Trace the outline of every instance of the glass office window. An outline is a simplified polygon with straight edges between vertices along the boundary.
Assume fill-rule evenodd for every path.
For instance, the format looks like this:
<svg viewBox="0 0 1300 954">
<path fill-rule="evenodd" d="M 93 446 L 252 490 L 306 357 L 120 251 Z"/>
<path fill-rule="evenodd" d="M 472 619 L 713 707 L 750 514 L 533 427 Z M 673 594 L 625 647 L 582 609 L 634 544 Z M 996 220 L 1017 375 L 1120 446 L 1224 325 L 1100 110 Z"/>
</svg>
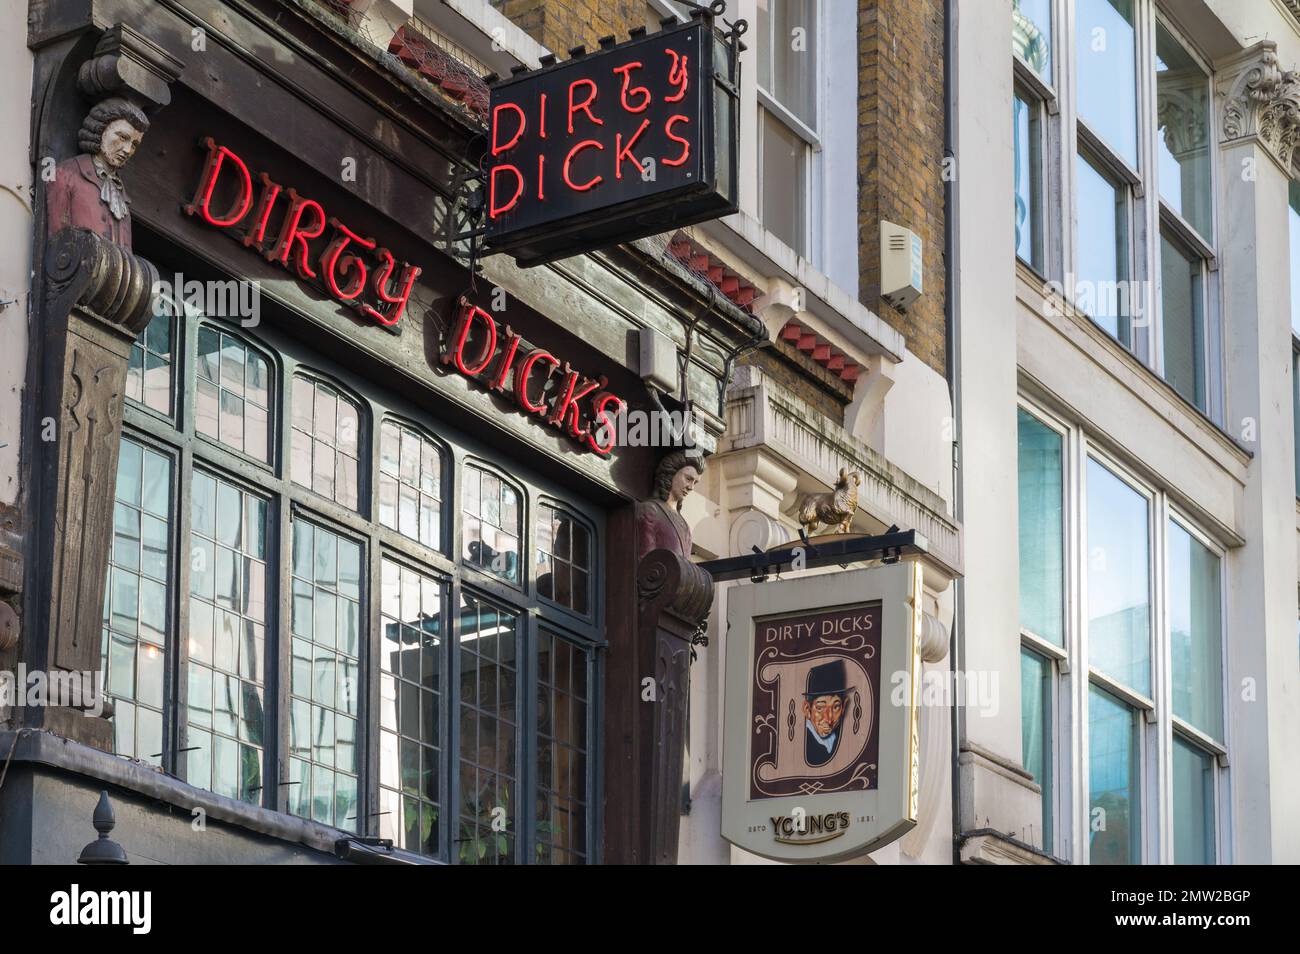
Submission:
<svg viewBox="0 0 1300 954">
<path fill-rule="evenodd" d="M 1175 521 L 1169 521 L 1168 528 L 1169 621 L 1172 663 L 1173 713 L 1216 740 L 1223 737 L 1223 689 L 1221 581 L 1220 558 Z"/>
<path fill-rule="evenodd" d="M 1213 757 L 1175 734 L 1173 740 L 1173 770 L 1172 787 L 1174 798 L 1174 860 L 1176 864 L 1215 864 L 1214 782 Z"/>
<path fill-rule="evenodd" d="M 1025 769 L 1042 788 L 1042 847 L 1051 852 L 1053 840 L 1053 819 L 1051 681 L 1052 663 L 1040 654 L 1022 648 L 1021 657 L 1022 763 Z"/>
<path fill-rule="evenodd" d="M 1208 240 L 1212 238 L 1212 186 L 1210 176 L 1210 149 L 1209 80 L 1207 75 L 1159 21 L 1156 32 L 1158 174 L 1161 199 Z"/>
<path fill-rule="evenodd" d="M 1078 260 L 1074 303 L 1127 347 L 1130 343 L 1128 287 L 1128 252 L 1127 189 L 1117 185 L 1101 173 L 1088 159 L 1081 155 L 1077 158 Z"/>
<path fill-rule="evenodd" d="M 1042 223 L 1041 136 L 1039 106 L 1017 95 L 1013 99 L 1013 119 L 1015 154 L 1016 207 L 1016 253 L 1023 261 L 1042 271 Z"/>
<path fill-rule="evenodd" d="M 1160 290 L 1165 379 L 1185 399 L 1202 410 L 1206 410 L 1206 384 L 1204 318 L 1202 283 L 1202 260 L 1185 252 L 1162 232 L 1160 246 Z"/>
<path fill-rule="evenodd" d="M 1136 54 L 1133 0 L 1076 0 L 1077 84 L 1079 116 L 1131 167 L 1137 169 L 1137 137 Z"/>
<path fill-rule="evenodd" d="M 1019 583 L 1021 628 L 1058 645 L 1063 645 L 1064 590 L 1063 449 L 1061 436 L 1024 410 L 1018 410 Z"/>
<path fill-rule="evenodd" d="M 1089 809 L 1088 830 L 1090 834 L 1089 858 L 1091 864 L 1133 864 L 1142 862 L 1141 833 L 1139 712 L 1094 686 L 1089 690 L 1088 707 L 1089 737 Z"/>
<path fill-rule="evenodd" d="M 1097 461 L 1090 458 L 1087 465 L 1087 578 L 1088 650 L 1090 665 L 1126 686 L 1150 696 L 1150 631 L 1151 622 L 1148 500 Z"/>
</svg>

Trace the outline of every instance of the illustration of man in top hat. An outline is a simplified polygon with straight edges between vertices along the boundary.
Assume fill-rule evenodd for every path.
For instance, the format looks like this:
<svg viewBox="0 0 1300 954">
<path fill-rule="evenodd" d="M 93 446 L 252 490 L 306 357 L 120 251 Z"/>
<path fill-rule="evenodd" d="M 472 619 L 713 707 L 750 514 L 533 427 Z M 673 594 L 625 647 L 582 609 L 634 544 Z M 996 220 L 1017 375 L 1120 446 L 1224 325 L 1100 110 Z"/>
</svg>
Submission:
<svg viewBox="0 0 1300 954">
<path fill-rule="evenodd" d="M 805 742 L 805 754 L 807 763 L 812 766 L 820 766 L 830 761 L 836 752 L 848 689 L 845 665 L 842 660 L 834 660 L 815 667 L 809 671 L 803 705 L 807 734 Z"/>
</svg>

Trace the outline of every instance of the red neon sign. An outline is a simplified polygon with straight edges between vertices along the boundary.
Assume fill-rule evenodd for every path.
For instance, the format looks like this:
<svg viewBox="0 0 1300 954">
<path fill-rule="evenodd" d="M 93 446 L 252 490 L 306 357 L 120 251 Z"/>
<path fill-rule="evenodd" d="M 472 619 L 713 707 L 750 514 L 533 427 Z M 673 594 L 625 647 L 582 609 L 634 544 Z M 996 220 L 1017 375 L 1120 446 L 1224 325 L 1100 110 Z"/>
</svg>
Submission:
<svg viewBox="0 0 1300 954">
<path fill-rule="evenodd" d="M 209 153 L 193 200 L 183 208 L 188 215 L 197 216 L 211 226 L 230 232 L 233 237 L 307 281 L 319 284 L 334 299 L 386 327 L 396 326 L 404 313 L 420 268 L 405 262 L 399 264 L 388 248 L 378 247 L 374 239 L 361 236 L 327 213 L 319 202 L 300 195 L 292 188 L 285 190 L 265 173 L 259 173 L 260 190 L 255 190 L 249 168 L 237 154 L 208 137 L 201 141 Z M 272 243 L 266 244 L 269 223 L 282 191 L 289 197 L 278 232 Z M 228 210 L 213 212 L 214 197 L 222 187 L 236 191 Z M 332 234 L 317 255 L 311 244 L 327 234 Z M 370 267 L 361 259 L 362 252 L 374 259 Z M 319 264 L 319 274 L 311 263 Z"/>
<path fill-rule="evenodd" d="M 587 450 L 606 456 L 614 449 L 616 417 L 626 405 L 622 399 L 607 389 L 606 377 L 589 378 L 544 349 L 530 347 L 507 325 L 502 336 L 492 315 L 462 298 L 459 303 L 455 325 L 444 338 L 440 360 L 470 380 L 478 380 L 494 392 L 512 391 L 516 404 L 523 413 L 541 418 L 543 422 L 565 434 Z M 548 387 L 556 371 L 563 367 L 556 387 Z M 513 384 L 507 389 L 506 380 L 513 374 Z M 498 352 L 497 344 L 501 339 L 506 343 Z"/>
</svg>

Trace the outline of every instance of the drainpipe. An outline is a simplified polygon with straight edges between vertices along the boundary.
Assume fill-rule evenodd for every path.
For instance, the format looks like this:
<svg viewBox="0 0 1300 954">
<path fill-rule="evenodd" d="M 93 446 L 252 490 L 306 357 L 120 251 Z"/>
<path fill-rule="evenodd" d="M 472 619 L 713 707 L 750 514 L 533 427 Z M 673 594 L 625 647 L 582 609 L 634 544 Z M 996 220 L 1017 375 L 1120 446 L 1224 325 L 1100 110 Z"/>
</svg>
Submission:
<svg viewBox="0 0 1300 954">
<path fill-rule="evenodd" d="M 963 516 L 962 474 L 959 466 L 962 428 L 961 399 L 957 338 L 959 333 L 955 305 L 959 280 L 956 262 L 956 176 L 944 176 L 945 343 L 945 371 L 954 421 L 953 471 L 954 517 L 961 524 Z M 956 0 L 944 0 L 943 83 L 944 111 L 944 160 L 955 159 L 953 144 L 955 119 L 954 103 L 956 92 L 953 79 L 956 23 Z M 960 847 L 956 837 L 961 831 L 960 805 L 960 741 L 963 737 L 964 713 L 959 705 L 953 704 L 951 712 L 951 769 L 953 850 L 953 864 L 960 863 Z M 955 680 L 962 670 L 962 642 L 964 638 L 964 596 L 963 579 L 953 581 L 954 591 L 954 616 L 948 655 L 950 667 Z"/>
</svg>

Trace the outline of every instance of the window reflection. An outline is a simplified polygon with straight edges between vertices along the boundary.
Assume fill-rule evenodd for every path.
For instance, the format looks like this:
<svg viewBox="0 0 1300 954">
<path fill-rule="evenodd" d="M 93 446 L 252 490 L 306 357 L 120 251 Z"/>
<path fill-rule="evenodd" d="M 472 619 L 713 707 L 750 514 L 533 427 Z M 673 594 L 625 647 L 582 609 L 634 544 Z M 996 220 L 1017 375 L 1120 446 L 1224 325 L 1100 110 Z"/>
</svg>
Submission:
<svg viewBox="0 0 1300 954">
<path fill-rule="evenodd" d="M 536 771 L 538 782 L 536 824 L 537 836 L 536 855 L 539 862 L 557 864 L 584 864 L 587 856 L 588 769 L 588 652 L 558 636 L 543 630 L 539 634 L 537 657 L 538 674 L 537 757 Z"/>
<path fill-rule="evenodd" d="M 1156 40 L 1158 151 L 1158 175 L 1161 198 L 1207 239 L 1212 236 L 1211 211 L 1209 87 L 1207 75 L 1163 26 L 1157 22 Z"/>
<path fill-rule="evenodd" d="M 1124 345 L 1130 346 L 1128 268 L 1127 190 L 1116 186 L 1083 156 L 1079 154 L 1076 165 L 1078 240 L 1075 304 Z"/>
<path fill-rule="evenodd" d="M 378 484 L 379 490 L 379 520 L 383 525 L 432 548 L 441 548 L 441 488 L 442 456 L 438 446 L 413 429 L 387 419 L 381 426 Z"/>
<path fill-rule="evenodd" d="M 1013 0 L 1012 46 L 1014 52 L 1046 82 L 1050 84 L 1052 80 L 1052 0 Z"/>
<path fill-rule="evenodd" d="M 292 531 L 292 637 L 290 753 L 290 810 L 295 814 L 351 831 L 359 831 L 358 773 L 359 660 L 363 626 L 360 609 L 362 554 L 360 545 L 303 520 L 294 519 Z"/>
<path fill-rule="evenodd" d="M 1147 499 L 1098 462 L 1090 459 L 1087 465 L 1087 591 L 1089 664 L 1108 676 L 1146 696 L 1150 696 L 1150 621 L 1149 524 Z"/>
<path fill-rule="evenodd" d="M 461 592 L 459 650 L 460 698 L 458 860 L 465 864 L 515 864 L 519 813 L 529 809 L 519 803 L 517 788 L 518 702 L 517 615 L 465 591 Z"/>
<path fill-rule="evenodd" d="M 441 772 L 441 745 L 439 733 L 442 688 L 442 604 L 445 586 L 437 580 L 387 559 L 382 562 L 380 678 L 380 781 L 379 834 L 408 849 L 432 856 L 440 854 Z"/>
<path fill-rule="evenodd" d="M 170 585 L 169 554 L 172 462 L 168 457 L 132 439 L 122 438 L 115 494 L 113 536 L 107 571 L 101 649 L 101 684 L 114 704 L 114 752 L 157 765 L 162 763 L 164 670 L 169 624 Z"/>
<path fill-rule="evenodd" d="M 544 504 L 538 507 L 537 528 L 537 559 L 536 574 L 538 595 L 585 615 L 589 612 L 590 568 L 590 534 L 586 527 L 562 510 Z"/>
<path fill-rule="evenodd" d="M 229 797 L 256 803 L 262 800 L 264 735 L 266 727 L 265 668 L 268 575 L 266 546 L 267 502 L 221 479 L 196 470 L 192 483 L 191 591 L 185 672 L 187 685 L 186 726 L 186 778 L 189 783 Z"/>
<path fill-rule="evenodd" d="M 1089 692 L 1088 718 L 1089 724 L 1089 824 L 1090 838 L 1089 859 L 1091 864 L 1136 864 L 1142 861 L 1139 753 L 1139 713 L 1093 685 Z"/>
<path fill-rule="evenodd" d="M 290 472 L 293 481 L 352 510 L 359 509 L 359 457 L 361 413 L 358 405 L 330 385 L 296 374 L 293 379 Z"/>
<path fill-rule="evenodd" d="M 132 345 L 127 374 L 125 397 L 161 414 L 170 415 L 172 411 L 172 347 L 175 325 L 175 309 L 168 299 L 158 300 L 158 307 L 149 324 Z"/>
<path fill-rule="evenodd" d="M 1132 0 L 1076 0 L 1077 70 L 1078 115 L 1132 168 L 1137 169 L 1136 55 Z"/>
<path fill-rule="evenodd" d="M 463 558 L 478 567 L 512 582 L 520 582 L 519 548 L 522 531 L 520 497 L 516 489 L 489 471 L 468 463 L 464 469 L 462 495 L 463 521 Z"/>
<path fill-rule="evenodd" d="M 201 326 L 198 335 L 198 369 L 195 393 L 195 428 L 198 433 L 262 462 L 269 462 L 270 373 L 268 360 L 236 338 L 209 326 Z"/>
</svg>

